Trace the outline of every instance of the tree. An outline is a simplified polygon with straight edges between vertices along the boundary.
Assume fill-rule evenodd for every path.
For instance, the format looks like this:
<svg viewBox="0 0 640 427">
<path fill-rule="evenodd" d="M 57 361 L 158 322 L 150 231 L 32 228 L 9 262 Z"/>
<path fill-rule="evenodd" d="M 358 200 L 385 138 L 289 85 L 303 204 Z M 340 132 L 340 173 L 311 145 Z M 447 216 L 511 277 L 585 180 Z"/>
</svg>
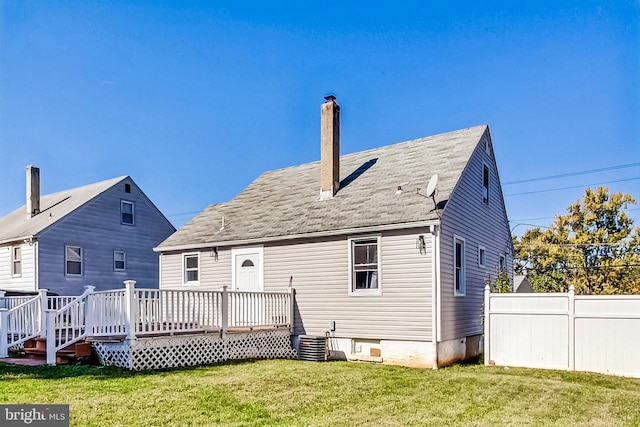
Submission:
<svg viewBox="0 0 640 427">
<path fill-rule="evenodd" d="M 505 270 L 498 267 L 495 274 L 495 280 L 489 274 L 485 279 L 485 284 L 490 286 L 490 291 L 494 293 L 508 293 L 513 292 L 513 284 Z"/>
<path fill-rule="evenodd" d="M 629 204 L 635 204 L 636 200 L 629 194 L 617 193 L 609 194 L 607 188 L 599 187 L 594 191 L 587 187 L 582 198 L 568 206 L 566 215 L 557 215 L 551 227 L 544 231 L 539 228 L 530 229 L 519 239 L 513 235 L 516 257 L 515 274 L 527 274 L 534 290 L 545 292 L 566 292 L 571 284 L 575 287 L 576 293 L 583 294 L 640 294 L 640 227 L 633 227 L 633 222 L 624 211 Z"/>
</svg>

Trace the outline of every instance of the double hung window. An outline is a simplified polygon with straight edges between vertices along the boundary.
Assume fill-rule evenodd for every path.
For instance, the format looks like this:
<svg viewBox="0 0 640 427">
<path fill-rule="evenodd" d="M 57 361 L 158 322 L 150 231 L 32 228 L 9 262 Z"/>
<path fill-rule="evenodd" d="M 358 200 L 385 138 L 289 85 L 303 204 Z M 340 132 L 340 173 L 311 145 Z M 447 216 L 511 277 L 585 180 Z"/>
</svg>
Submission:
<svg viewBox="0 0 640 427">
<path fill-rule="evenodd" d="M 462 238 L 455 236 L 454 239 L 454 280 L 455 284 L 454 293 L 456 295 L 464 295 L 466 290 L 466 286 L 465 249 L 465 242 Z"/>
<path fill-rule="evenodd" d="M 487 165 L 483 165 L 483 181 L 482 193 L 483 203 L 484 203 L 488 205 L 489 203 L 489 194 L 490 176 L 489 169 Z"/>
<path fill-rule="evenodd" d="M 183 259 L 184 271 L 184 284 L 199 284 L 199 254 L 185 254 Z"/>
<path fill-rule="evenodd" d="M 72 276 L 79 276 L 83 274 L 83 251 L 81 247 L 75 246 L 65 246 L 65 274 Z"/>
<path fill-rule="evenodd" d="M 12 275 L 15 276 L 21 276 L 22 271 L 21 260 L 22 255 L 21 254 L 21 246 L 17 246 L 12 248 Z"/>
<path fill-rule="evenodd" d="M 355 292 L 363 290 L 380 290 L 380 256 L 379 245 L 380 247 L 379 237 L 370 237 L 366 238 L 350 239 L 351 251 L 351 291 Z"/>
<path fill-rule="evenodd" d="M 126 253 L 123 251 L 119 251 L 115 250 L 114 253 L 113 259 L 114 263 L 114 271 L 125 271 L 126 269 Z"/>
<path fill-rule="evenodd" d="M 121 200 L 121 223 L 128 225 L 134 225 L 134 203 L 132 202 Z"/>
</svg>

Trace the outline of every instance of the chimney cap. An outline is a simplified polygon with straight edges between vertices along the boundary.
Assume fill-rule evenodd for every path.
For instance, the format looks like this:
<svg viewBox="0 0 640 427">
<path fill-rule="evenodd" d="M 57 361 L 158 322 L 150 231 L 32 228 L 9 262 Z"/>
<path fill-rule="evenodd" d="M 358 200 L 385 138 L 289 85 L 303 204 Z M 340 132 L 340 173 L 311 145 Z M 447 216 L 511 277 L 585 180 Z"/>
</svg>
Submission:
<svg viewBox="0 0 640 427">
<path fill-rule="evenodd" d="M 324 97 L 327 102 L 331 101 L 335 101 L 336 97 L 333 95 L 328 95 Z"/>
</svg>

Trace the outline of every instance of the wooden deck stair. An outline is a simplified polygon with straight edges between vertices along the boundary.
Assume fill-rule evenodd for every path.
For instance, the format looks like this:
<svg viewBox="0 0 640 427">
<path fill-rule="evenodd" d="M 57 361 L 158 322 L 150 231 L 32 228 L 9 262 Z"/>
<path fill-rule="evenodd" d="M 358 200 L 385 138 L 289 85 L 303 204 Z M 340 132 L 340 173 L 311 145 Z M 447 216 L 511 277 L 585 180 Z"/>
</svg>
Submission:
<svg viewBox="0 0 640 427">
<path fill-rule="evenodd" d="M 92 347 L 90 342 L 83 341 L 79 341 L 60 350 L 56 354 L 56 364 L 68 364 L 81 358 L 91 356 Z M 47 352 L 46 347 L 46 339 L 38 337 L 25 341 L 23 351 L 25 358 L 36 359 L 46 359 Z"/>
</svg>

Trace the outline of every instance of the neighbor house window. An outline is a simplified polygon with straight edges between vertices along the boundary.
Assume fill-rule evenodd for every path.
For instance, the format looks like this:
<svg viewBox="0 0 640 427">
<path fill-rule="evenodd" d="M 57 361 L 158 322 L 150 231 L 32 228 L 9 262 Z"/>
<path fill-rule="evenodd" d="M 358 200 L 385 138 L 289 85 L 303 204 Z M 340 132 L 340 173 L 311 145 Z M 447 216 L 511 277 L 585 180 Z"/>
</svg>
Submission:
<svg viewBox="0 0 640 427">
<path fill-rule="evenodd" d="M 499 268 L 501 272 L 507 271 L 506 270 L 506 259 L 505 255 L 500 254 L 499 257 Z"/>
<path fill-rule="evenodd" d="M 125 271 L 126 269 L 126 253 L 123 251 L 114 251 L 114 270 L 117 271 Z"/>
<path fill-rule="evenodd" d="M 21 264 L 21 247 L 17 246 L 12 248 L 12 275 L 15 276 L 21 276 L 22 271 Z"/>
<path fill-rule="evenodd" d="M 125 201 L 121 201 L 121 224 L 134 225 L 134 206 L 133 202 Z"/>
<path fill-rule="evenodd" d="M 486 265 L 486 251 L 484 247 L 483 246 L 479 246 L 478 249 L 478 265 L 481 267 L 485 267 Z"/>
<path fill-rule="evenodd" d="M 199 281 L 199 254 L 184 254 L 184 284 L 197 284 Z"/>
<path fill-rule="evenodd" d="M 483 185 L 482 192 L 483 202 L 488 205 L 489 203 L 489 169 L 487 165 L 483 165 Z"/>
<path fill-rule="evenodd" d="M 65 246 L 65 275 L 82 275 L 83 269 L 83 252 L 81 247 L 73 246 Z"/>
<path fill-rule="evenodd" d="M 380 290 L 380 241 L 379 237 L 370 237 L 368 238 L 350 239 L 351 261 L 351 291 L 370 290 Z"/>
<path fill-rule="evenodd" d="M 455 236 L 454 239 L 454 274 L 455 288 L 454 295 L 464 295 L 465 293 L 466 278 L 465 277 L 465 242 L 462 238 Z"/>
<path fill-rule="evenodd" d="M 125 192 L 127 193 L 131 193 L 131 184 L 127 183 L 125 183 Z"/>
</svg>

